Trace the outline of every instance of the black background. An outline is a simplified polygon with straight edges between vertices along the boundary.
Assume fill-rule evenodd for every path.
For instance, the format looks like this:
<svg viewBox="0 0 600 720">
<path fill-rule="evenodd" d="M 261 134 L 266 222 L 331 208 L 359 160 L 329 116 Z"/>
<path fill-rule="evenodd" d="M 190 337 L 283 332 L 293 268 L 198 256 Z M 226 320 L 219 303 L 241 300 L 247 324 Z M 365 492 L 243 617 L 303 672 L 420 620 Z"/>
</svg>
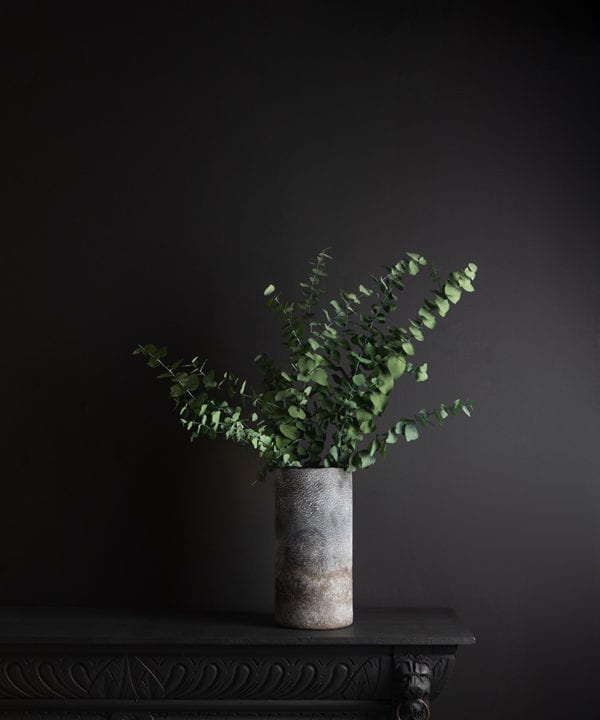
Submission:
<svg viewBox="0 0 600 720">
<path fill-rule="evenodd" d="M 0 519 L 0 604 L 193 607 L 207 609 L 268 609 L 272 608 L 273 484 L 252 486 L 257 458 L 236 446 L 188 440 L 171 411 L 165 388 L 131 351 L 137 342 L 167 343 L 175 355 L 207 355 L 218 369 L 253 375 L 251 359 L 259 350 L 277 350 L 278 325 L 263 306 L 262 289 L 270 282 L 292 295 L 317 251 L 331 245 L 330 289 L 351 288 L 414 249 L 448 272 L 474 260 L 480 267 L 476 293 L 464 299 L 417 350 L 430 365 L 429 384 L 402 383 L 390 411 L 401 416 L 458 396 L 476 403 L 473 420 L 457 419 L 411 444 L 395 446 L 387 459 L 355 477 L 355 602 L 356 606 L 441 605 L 454 607 L 478 636 L 478 645 L 461 652 L 455 677 L 434 708 L 439 718 L 597 717 L 600 568 L 598 426 L 600 390 L 599 186 L 600 40 L 598 18 L 581 14 L 577 2 L 561 10 L 483 3 L 164 3 L 148 7 L 17 2 L 2 4 L 1 202 L 2 274 L 2 431 Z M 426 288 L 416 283 L 404 311 L 411 314 Z"/>
</svg>

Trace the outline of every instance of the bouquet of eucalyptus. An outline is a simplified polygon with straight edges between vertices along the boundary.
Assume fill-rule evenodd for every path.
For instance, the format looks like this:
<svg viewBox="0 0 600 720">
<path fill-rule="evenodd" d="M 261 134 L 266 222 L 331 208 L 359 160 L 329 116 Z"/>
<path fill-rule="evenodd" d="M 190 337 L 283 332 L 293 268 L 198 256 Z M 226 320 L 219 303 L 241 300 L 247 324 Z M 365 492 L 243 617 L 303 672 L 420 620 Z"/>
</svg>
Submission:
<svg viewBox="0 0 600 720">
<path fill-rule="evenodd" d="M 401 438 L 409 442 L 418 438 L 421 427 L 443 423 L 446 418 L 462 412 L 469 416 L 472 404 L 458 400 L 396 420 L 393 424 L 380 429 L 375 420 L 383 415 L 395 385 L 402 376 L 412 376 L 418 383 L 428 379 L 428 363 L 415 363 L 415 344 L 424 341 L 424 330 L 432 330 L 464 293 L 472 292 L 477 266 L 471 262 L 442 281 L 436 269 L 417 253 L 406 253 L 404 258 L 352 292 L 341 291 L 318 312 L 329 255 L 322 250 L 312 262 L 308 279 L 300 284 L 302 299 L 298 302 L 286 301 L 272 284 L 264 290 L 267 306 L 280 318 L 284 344 L 288 352 L 288 365 L 280 368 L 270 354 L 262 353 L 253 358 L 261 374 L 261 385 L 256 387 L 229 371 L 218 374 L 202 359 L 167 361 L 168 349 L 151 344 L 139 345 L 133 352 L 147 357 L 149 367 L 160 369 L 159 378 L 167 380 L 181 421 L 193 440 L 203 435 L 209 438 L 221 437 L 253 448 L 265 462 L 260 477 L 273 469 L 291 467 L 340 467 L 350 472 L 370 466 Z M 389 317 L 396 311 L 398 297 L 407 279 L 427 268 L 434 288 L 404 327 L 393 324 Z"/>
</svg>

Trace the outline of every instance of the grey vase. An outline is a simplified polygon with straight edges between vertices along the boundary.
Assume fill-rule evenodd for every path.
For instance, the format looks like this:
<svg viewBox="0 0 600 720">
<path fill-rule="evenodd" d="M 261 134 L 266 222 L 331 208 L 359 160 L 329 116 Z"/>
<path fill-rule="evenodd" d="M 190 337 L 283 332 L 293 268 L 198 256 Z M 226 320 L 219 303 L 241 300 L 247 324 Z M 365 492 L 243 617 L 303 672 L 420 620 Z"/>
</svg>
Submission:
<svg viewBox="0 0 600 720">
<path fill-rule="evenodd" d="M 278 472 L 275 483 L 276 546 L 275 589 L 275 622 L 286 627 L 309 629 L 332 629 L 350 626 L 353 621 L 352 580 L 352 474 L 338 468 L 286 468 Z"/>
</svg>

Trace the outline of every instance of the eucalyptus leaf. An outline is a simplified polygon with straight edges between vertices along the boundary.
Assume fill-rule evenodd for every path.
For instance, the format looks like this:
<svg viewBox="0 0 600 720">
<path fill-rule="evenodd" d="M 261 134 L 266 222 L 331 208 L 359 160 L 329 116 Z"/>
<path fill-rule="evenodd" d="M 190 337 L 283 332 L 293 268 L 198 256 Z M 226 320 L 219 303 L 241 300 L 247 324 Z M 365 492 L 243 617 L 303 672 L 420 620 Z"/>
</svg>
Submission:
<svg viewBox="0 0 600 720">
<path fill-rule="evenodd" d="M 409 442 L 415 440 L 419 437 L 419 433 L 416 424 L 411 422 L 405 424 L 403 430 L 406 441 Z"/>
<path fill-rule="evenodd" d="M 436 302 L 438 308 L 438 312 L 440 317 L 444 317 L 447 313 L 449 309 L 449 301 L 445 298 L 440 296 L 436 296 L 435 302 Z"/>
<path fill-rule="evenodd" d="M 423 325 L 429 329 L 433 329 L 436 325 L 436 321 L 435 316 L 424 307 L 421 307 L 418 312 L 419 317 L 422 319 Z"/>
<path fill-rule="evenodd" d="M 450 282 L 447 282 L 444 287 L 444 293 L 450 302 L 454 304 L 458 303 L 460 299 L 461 295 L 461 290 L 454 285 Z"/>
<path fill-rule="evenodd" d="M 417 274 L 419 271 L 419 267 L 418 263 L 411 259 L 408 264 L 408 270 L 409 274 L 413 276 Z"/>
<path fill-rule="evenodd" d="M 356 412 L 356 417 L 359 422 L 362 422 L 371 420 L 373 416 L 373 413 L 366 410 L 362 408 L 359 408 Z"/>
<path fill-rule="evenodd" d="M 179 384 L 175 384 L 170 386 L 170 393 L 171 397 L 176 398 L 180 397 L 181 396 L 185 393 L 185 389 Z"/>
<path fill-rule="evenodd" d="M 416 382 L 425 382 L 428 378 L 428 363 L 424 363 L 418 367 L 416 371 Z"/>
<path fill-rule="evenodd" d="M 390 372 L 381 371 L 378 376 L 378 386 L 380 392 L 387 396 L 392 390 L 394 385 L 394 381 L 393 377 Z"/>
<path fill-rule="evenodd" d="M 328 376 L 326 370 L 318 366 L 313 372 L 310 377 L 311 381 L 321 386 L 328 386 Z"/>
<path fill-rule="evenodd" d="M 404 357 L 399 355 L 397 356 L 390 356 L 387 360 L 386 365 L 391 375 L 394 380 L 398 379 L 404 372 L 406 368 L 406 361 Z"/>
<path fill-rule="evenodd" d="M 384 411 L 386 407 L 388 399 L 386 395 L 380 392 L 370 393 L 369 397 L 373 406 L 376 415 L 381 415 Z"/>
</svg>

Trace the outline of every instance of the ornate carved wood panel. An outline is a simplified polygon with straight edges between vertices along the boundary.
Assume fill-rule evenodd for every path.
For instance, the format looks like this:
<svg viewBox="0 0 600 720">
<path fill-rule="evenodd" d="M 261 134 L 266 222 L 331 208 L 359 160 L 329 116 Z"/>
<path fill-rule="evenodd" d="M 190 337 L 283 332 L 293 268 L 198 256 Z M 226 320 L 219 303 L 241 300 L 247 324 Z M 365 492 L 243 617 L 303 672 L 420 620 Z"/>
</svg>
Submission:
<svg viewBox="0 0 600 720">
<path fill-rule="evenodd" d="M 382 655 L 296 655 L 288 653 L 284 655 L 247 655 L 230 657 L 215 655 L 147 655 L 127 654 L 105 655 L 12 655 L 0 657 L 0 700 L 81 699 L 170 700 L 222 699 L 314 699 L 375 700 L 389 697 L 391 659 Z"/>
</svg>

